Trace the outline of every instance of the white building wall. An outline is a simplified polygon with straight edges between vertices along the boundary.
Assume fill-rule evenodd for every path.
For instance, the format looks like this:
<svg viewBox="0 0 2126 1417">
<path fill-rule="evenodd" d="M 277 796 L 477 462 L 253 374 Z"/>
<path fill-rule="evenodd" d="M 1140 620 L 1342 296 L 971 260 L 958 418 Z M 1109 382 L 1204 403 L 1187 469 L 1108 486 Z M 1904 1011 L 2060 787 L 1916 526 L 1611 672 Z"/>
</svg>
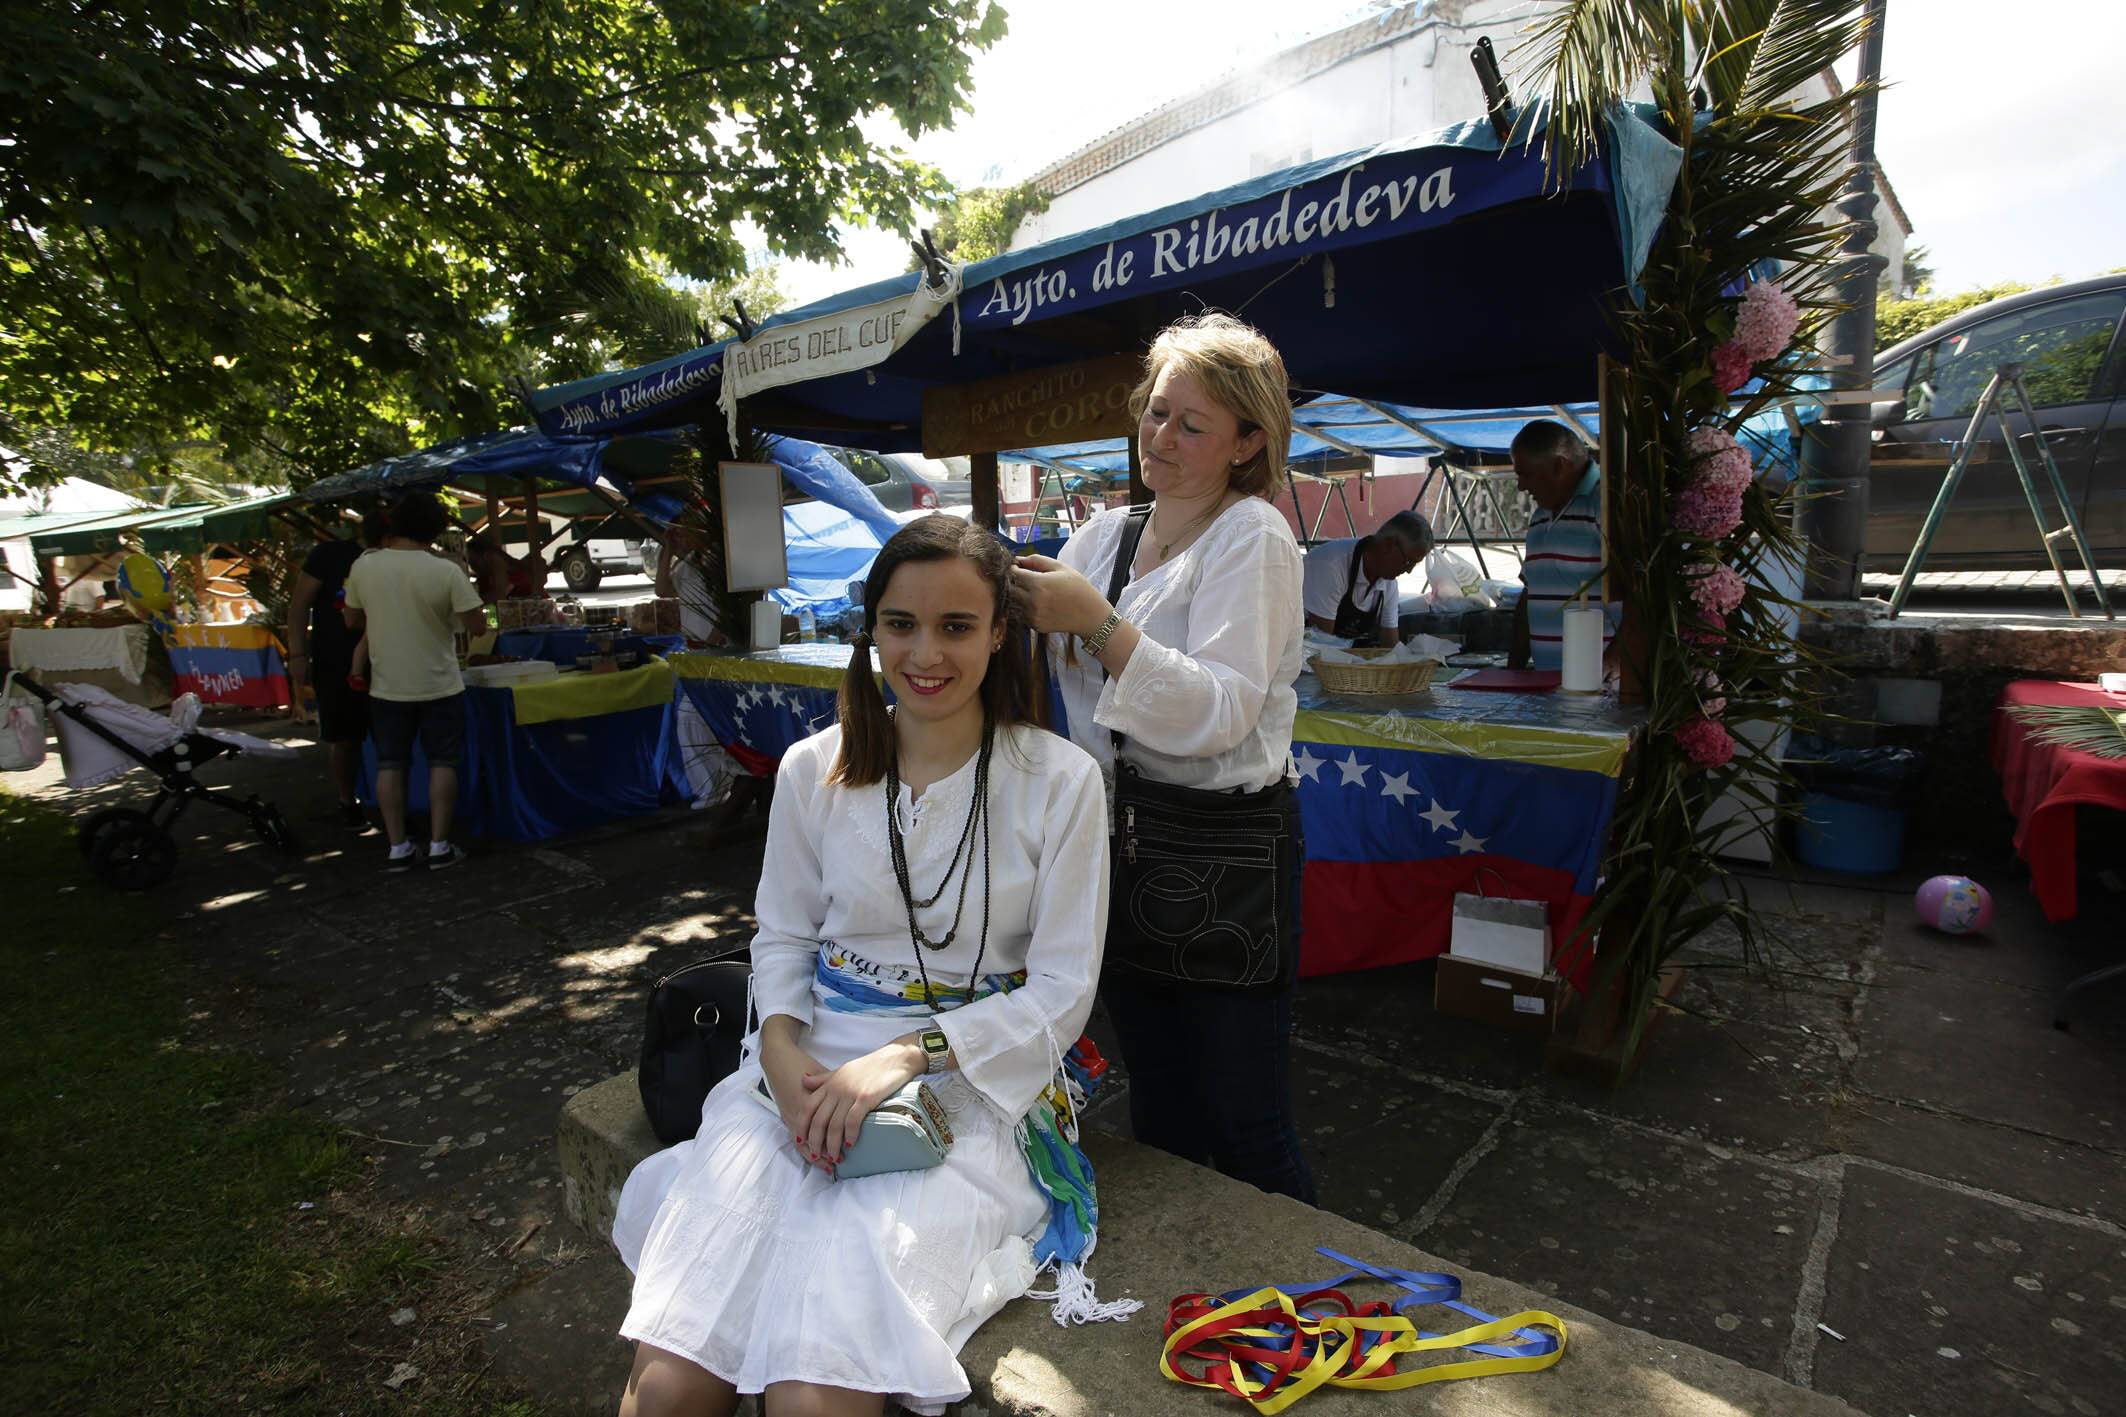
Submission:
<svg viewBox="0 0 2126 1417">
<path fill-rule="evenodd" d="M 1552 7 L 1548 0 L 1435 0 L 1435 24 L 1356 55 L 1317 75 L 1161 144 L 1053 198 L 1048 209 L 1021 223 L 1010 249 L 1021 249 L 1215 191 L 1285 167 L 1478 119 L 1485 113 L 1482 91 L 1470 59 L 1477 40 L 1487 34 L 1508 66 L 1531 16 Z M 1887 203 L 1879 201 L 1876 251 L 1889 261 L 1891 279 L 1900 277 L 1906 234 Z M 1829 88 L 1816 80 L 1804 94 L 1814 101 L 1826 96 Z"/>
</svg>

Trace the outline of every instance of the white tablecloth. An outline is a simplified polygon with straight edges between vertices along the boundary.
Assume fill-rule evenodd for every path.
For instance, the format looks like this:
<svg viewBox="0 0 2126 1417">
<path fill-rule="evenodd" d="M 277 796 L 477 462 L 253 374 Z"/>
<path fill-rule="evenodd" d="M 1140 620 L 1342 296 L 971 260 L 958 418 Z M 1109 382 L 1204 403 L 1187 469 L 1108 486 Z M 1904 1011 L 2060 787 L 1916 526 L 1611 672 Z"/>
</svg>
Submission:
<svg viewBox="0 0 2126 1417">
<path fill-rule="evenodd" d="M 128 683 L 140 684 L 146 668 L 149 627 L 143 624 L 104 628 L 44 629 L 17 627 L 10 638 L 10 657 L 13 668 L 22 671 L 38 670 L 51 671 L 116 670 Z"/>
</svg>

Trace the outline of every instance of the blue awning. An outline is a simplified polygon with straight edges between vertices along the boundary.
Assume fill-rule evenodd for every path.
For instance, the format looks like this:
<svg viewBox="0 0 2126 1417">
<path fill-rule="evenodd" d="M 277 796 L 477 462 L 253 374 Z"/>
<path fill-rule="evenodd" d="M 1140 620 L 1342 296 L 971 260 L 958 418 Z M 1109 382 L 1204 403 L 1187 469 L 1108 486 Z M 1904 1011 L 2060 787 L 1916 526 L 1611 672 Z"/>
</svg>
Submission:
<svg viewBox="0 0 2126 1417">
<path fill-rule="evenodd" d="M 1600 154 L 1552 192 L 1539 145 L 1502 147 L 1486 121 L 1338 155 L 967 267 L 955 316 L 936 318 L 882 364 L 777 389 L 748 401 L 748 421 L 775 432 L 893 452 L 919 448 L 922 391 L 1140 346 L 1168 321 L 1207 306 L 1239 312 L 1277 342 L 1295 384 L 1412 405 L 1478 409 L 1593 396 L 1594 357 L 1609 338 L 1608 307 L 1643 265 L 1682 157 L 1636 110 L 1619 110 Z M 725 343 L 713 344 L 653 364 L 538 391 L 532 401 L 541 427 L 558 436 L 608 434 L 715 420 Z M 757 334 L 912 293 L 922 276 L 912 272 L 769 318 Z"/>
<path fill-rule="evenodd" d="M 598 439 L 555 439 L 536 429 L 521 428 L 466 437 L 319 480 L 303 490 L 302 497 L 312 501 L 340 501 L 366 495 L 382 495 L 412 488 L 484 482 L 488 478 L 515 480 L 535 479 L 550 485 L 587 488 L 597 481 L 599 456 L 605 441 Z"/>
<path fill-rule="evenodd" d="M 1502 461 L 1509 456 L 1512 441 L 1528 423 L 1542 418 L 1581 427 L 1590 439 L 1600 437 L 1600 414 L 1594 402 L 1470 410 L 1416 407 L 1323 394 L 1294 409 L 1294 429 L 1287 460 L 1294 464 L 1357 452 L 1379 456 L 1443 456 L 1453 461 Z M 1004 459 L 1117 478 L 1127 473 L 1127 447 L 1120 438 L 1025 449 L 998 455 Z M 1798 468 L 1791 426 L 1784 414 L 1771 410 L 1747 420 L 1738 434 L 1761 471 L 1791 477 Z M 1796 422 L 1815 422 L 1822 409 L 1810 402 L 1794 409 Z"/>
</svg>

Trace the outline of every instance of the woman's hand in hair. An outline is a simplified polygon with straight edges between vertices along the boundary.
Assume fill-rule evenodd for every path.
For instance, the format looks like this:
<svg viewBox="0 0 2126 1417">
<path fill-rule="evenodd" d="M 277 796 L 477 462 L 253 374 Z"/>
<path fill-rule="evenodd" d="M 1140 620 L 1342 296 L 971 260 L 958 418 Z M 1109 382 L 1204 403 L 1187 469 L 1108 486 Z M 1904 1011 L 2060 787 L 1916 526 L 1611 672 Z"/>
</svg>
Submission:
<svg viewBox="0 0 2126 1417">
<path fill-rule="evenodd" d="M 803 1083 L 810 1096 L 810 1116 L 803 1132 L 809 1150 L 837 1161 L 857 1141 L 865 1115 L 926 1070 L 921 1048 L 898 1040 L 829 1072 L 816 1068 L 804 1076 Z"/>
<path fill-rule="evenodd" d="M 1113 610 L 1100 590 L 1078 572 L 1046 556 L 1030 554 L 1017 558 L 1012 573 L 1015 587 L 1023 601 L 1030 622 L 1036 631 L 1068 633 L 1084 637 L 1096 633 Z"/>
<path fill-rule="evenodd" d="M 831 1174 L 832 1164 L 818 1147 L 806 1141 L 806 1131 L 811 1109 L 811 1092 L 804 1083 L 807 1076 L 825 1071 L 820 1063 L 796 1043 L 795 1021 L 778 1014 L 763 1022 L 761 1058 L 763 1072 L 785 1127 L 808 1162 Z M 792 1025 L 786 1030 L 775 1028 L 778 1023 Z"/>
</svg>

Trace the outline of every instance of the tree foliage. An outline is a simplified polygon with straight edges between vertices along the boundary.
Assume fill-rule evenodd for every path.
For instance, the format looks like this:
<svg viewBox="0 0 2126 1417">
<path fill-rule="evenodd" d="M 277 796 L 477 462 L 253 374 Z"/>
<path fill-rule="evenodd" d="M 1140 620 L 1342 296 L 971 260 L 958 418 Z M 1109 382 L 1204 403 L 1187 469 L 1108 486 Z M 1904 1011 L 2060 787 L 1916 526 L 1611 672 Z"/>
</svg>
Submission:
<svg viewBox="0 0 2126 1417">
<path fill-rule="evenodd" d="M 1999 298 L 2031 289 L 2026 283 L 2007 282 L 1948 296 L 1927 296 L 1911 299 L 1878 301 L 1876 317 L 1876 349 L 1878 353 L 1963 311 Z"/>
<path fill-rule="evenodd" d="M 1047 210 L 1050 198 L 1032 182 L 1007 187 L 973 188 L 960 192 L 939 212 L 931 229 L 939 252 L 962 263 L 973 263 L 1005 252 L 1023 219 Z M 909 270 L 920 268 L 921 260 L 911 260 Z"/>
<path fill-rule="evenodd" d="M 778 253 L 819 260 L 837 256 L 836 221 L 854 219 L 903 231 L 947 190 L 938 173 L 865 136 L 858 120 L 885 113 L 911 135 L 944 125 L 967 104 L 970 51 L 1000 38 L 1005 17 L 993 0 L 748 0 L 651 5 L 629 0 L 275 0 L 32 0 L 0 26 L 0 307 L 0 443 L 51 427 L 90 447 L 160 450 L 207 438 L 239 458 L 263 451 L 298 482 L 419 444 L 512 421 L 507 376 L 569 377 L 595 369 L 612 350 L 594 315 L 680 282 L 730 280 L 745 267 L 733 224 L 755 222 Z"/>
</svg>

